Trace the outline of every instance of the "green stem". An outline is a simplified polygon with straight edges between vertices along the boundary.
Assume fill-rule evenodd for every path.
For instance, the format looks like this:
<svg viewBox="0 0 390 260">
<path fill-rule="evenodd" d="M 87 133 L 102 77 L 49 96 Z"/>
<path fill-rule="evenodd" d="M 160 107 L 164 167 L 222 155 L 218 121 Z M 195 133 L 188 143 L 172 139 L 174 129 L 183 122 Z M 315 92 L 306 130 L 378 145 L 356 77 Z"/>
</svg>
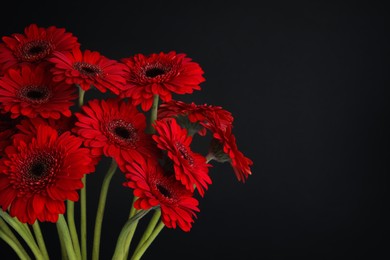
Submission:
<svg viewBox="0 0 390 260">
<path fill-rule="evenodd" d="M 141 247 L 144 243 L 150 236 L 154 230 L 159 220 L 161 215 L 161 211 L 160 209 L 156 209 L 156 210 L 146 229 L 137 246 L 135 250 L 136 253 Z"/>
<path fill-rule="evenodd" d="M 160 222 L 157 226 L 153 231 L 149 237 L 143 244 L 133 255 L 131 259 L 132 260 L 139 260 L 157 236 L 161 231 L 165 225 L 164 224 L 161 220 Z"/>
<path fill-rule="evenodd" d="M 134 195 L 132 205 L 130 210 L 129 217 L 130 218 L 134 216 L 137 212 L 137 208 L 136 210 L 134 206 L 135 201 L 139 198 L 135 196 Z"/>
<path fill-rule="evenodd" d="M 25 229 L 27 234 L 30 238 L 34 240 L 34 236 L 33 236 L 29 226 L 27 223 L 22 223 L 18 221 L 17 222 L 21 227 Z"/>
<path fill-rule="evenodd" d="M 77 260 L 77 258 L 74 250 L 72 241 L 71 239 L 69 230 L 65 219 L 63 215 L 59 215 L 59 217 L 57 223 L 56 223 L 58 231 L 58 235 L 63 237 L 63 245 L 66 249 L 66 253 L 68 257 L 69 260 Z"/>
<path fill-rule="evenodd" d="M 23 247 L 16 236 L 15 236 L 13 232 L 8 226 L 6 222 L 0 217 L 0 230 L 4 230 L 2 231 L 15 242 L 19 247 L 23 249 Z"/>
<path fill-rule="evenodd" d="M 82 180 L 84 186 L 83 187 L 80 192 L 80 213 L 81 219 L 80 224 L 81 232 L 80 230 L 81 236 L 81 252 L 82 258 L 83 260 L 87 260 L 87 205 L 86 196 L 87 198 L 86 187 L 86 176 L 85 174 Z"/>
<path fill-rule="evenodd" d="M 75 249 L 76 257 L 77 255 L 78 259 L 81 259 L 81 252 L 79 240 L 75 223 L 74 214 L 74 202 L 69 200 L 67 202 L 67 207 L 66 211 L 67 215 L 67 220 L 70 233 L 74 249 Z"/>
<path fill-rule="evenodd" d="M 158 95 L 154 95 L 153 98 L 153 102 L 152 107 L 150 113 L 149 124 L 146 132 L 150 134 L 156 133 L 155 132 L 155 130 L 153 126 L 154 121 L 157 119 L 158 107 L 159 100 L 159 96 Z"/>
<path fill-rule="evenodd" d="M 20 244 L 20 243 L 18 244 L 14 239 L 7 235 L 5 231 L 2 229 L 0 229 L 0 238 L 4 240 L 15 252 L 21 260 L 31 260 L 31 259 L 27 253 Z"/>
<path fill-rule="evenodd" d="M 30 248 L 37 260 L 42 260 L 44 259 L 35 241 L 32 236 L 33 235 L 30 236 L 31 233 L 29 234 L 23 224 L 14 218 L 13 218 L 5 212 L 1 210 L 0 211 L 0 216 L 18 233 L 24 240 Z"/>
<path fill-rule="evenodd" d="M 48 252 L 45 243 L 40 227 L 38 220 L 37 219 L 33 225 L 32 225 L 35 236 L 38 244 L 39 248 L 41 251 L 45 259 L 49 260 L 50 258 L 48 254 Z"/>
<path fill-rule="evenodd" d="M 149 211 L 154 208 L 151 208 L 147 210 L 142 210 L 140 211 L 131 218 L 127 220 L 127 221 L 123 227 L 119 236 L 118 239 L 115 250 L 112 260 L 121 260 L 125 259 L 124 256 L 126 256 L 126 250 L 125 245 L 127 236 L 133 225 L 133 224 L 137 222 L 149 212 Z"/>
<path fill-rule="evenodd" d="M 61 232 L 58 225 L 56 225 L 59 239 L 61 248 L 61 259 L 63 260 L 67 260 L 67 255 L 66 248 L 64 240 L 64 238 L 61 234 Z"/>
<path fill-rule="evenodd" d="M 79 89 L 79 93 L 78 104 L 80 108 L 83 104 L 84 102 L 85 91 L 79 86 L 78 85 Z"/>
<path fill-rule="evenodd" d="M 21 229 L 25 230 L 26 234 L 29 238 L 30 239 L 35 242 L 35 239 L 30 229 L 30 227 L 27 223 L 23 223 L 19 221 L 15 218 L 13 219 L 15 219 L 15 223 L 20 226 Z"/>
<path fill-rule="evenodd" d="M 85 174 L 82 180 L 84 186 L 83 187 L 80 192 L 80 207 L 81 207 L 80 212 L 81 222 L 80 220 L 81 246 L 81 255 L 83 260 L 87 260 L 87 205 L 86 195 L 87 197 L 86 188 L 86 176 Z M 79 93 L 78 104 L 80 108 L 84 103 L 84 100 L 85 92 L 81 87 L 80 85 L 76 84 L 79 90 Z"/>
<path fill-rule="evenodd" d="M 93 245 L 92 258 L 94 260 L 98 260 L 99 258 L 100 243 L 101 233 L 102 224 L 103 220 L 105 207 L 107 196 L 109 185 L 114 174 L 117 168 L 117 164 L 113 158 L 111 164 L 103 181 L 103 183 L 101 189 L 99 201 L 97 211 L 95 224 L 94 235 Z"/>
<path fill-rule="evenodd" d="M 136 221 L 132 226 L 128 234 L 126 239 L 125 246 L 126 251 L 124 259 L 128 259 L 127 258 L 132 240 L 133 237 L 137 227 L 138 223 L 138 221 Z M 135 195 L 133 198 L 133 200 L 132 205 L 130 211 L 129 218 L 133 217 L 136 213 L 137 211 L 134 206 L 135 201 L 138 199 Z"/>
</svg>

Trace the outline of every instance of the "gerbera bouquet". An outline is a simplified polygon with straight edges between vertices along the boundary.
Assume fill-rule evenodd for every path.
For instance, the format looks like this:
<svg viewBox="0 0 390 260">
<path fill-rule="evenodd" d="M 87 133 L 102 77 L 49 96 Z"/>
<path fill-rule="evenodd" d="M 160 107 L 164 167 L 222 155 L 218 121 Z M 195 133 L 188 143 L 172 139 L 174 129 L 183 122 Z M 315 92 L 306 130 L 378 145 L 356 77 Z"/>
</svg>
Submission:
<svg viewBox="0 0 390 260">
<path fill-rule="evenodd" d="M 210 162 L 229 162 L 238 180 L 244 182 L 251 173 L 252 162 L 239 151 L 232 131 L 233 119 L 231 113 L 218 106 L 189 104 L 173 99 L 173 94 L 189 94 L 201 89 L 200 84 L 204 82 L 203 71 L 198 64 L 184 54 L 173 52 L 147 55 L 139 54 L 118 61 L 109 59 L 95 51 L 81 50 L 77 38 L 63 29 L 54 27 L 42 28 L 32 23 L 23 32 L 2 37 L 0 49 L 0 236 L 15 252 L 22 259 L 30 259 L 31 254 L 37 259 L 50 259 L 38 222 L 56 222 L 63 259 L 87 259 L 87 204 L 86 175 L 93 176 L 102 157 L 112 158 L 112 162 L 104 178 L 94 223 L 92 259 L 99 259 L 100 237 L 109 184 L 114 174 L 122 174 L 124 188 L 133 190 L 133 201 L 129 200 L 129 219 L 123 221 L 123 227 L 118 237 L 112 259 L 139 259 L 160 232 L 164 226 L 189 231 L 199 210 L 197 196 L 203 197 L 212 181 L 209 174 Z M 138 223 L 150 211 L 154 212 L 137 246 L 129 248 Z M 192 150 L 193 135 L 207 136 L 212 136 L 210 144 L 202 155 Z M 75 205 L 80 200 L 80 229 L 76 228 Z M 106 93 L 107 97 L 97 99 L 87 94 L 91 90 Z"/>
</svg>

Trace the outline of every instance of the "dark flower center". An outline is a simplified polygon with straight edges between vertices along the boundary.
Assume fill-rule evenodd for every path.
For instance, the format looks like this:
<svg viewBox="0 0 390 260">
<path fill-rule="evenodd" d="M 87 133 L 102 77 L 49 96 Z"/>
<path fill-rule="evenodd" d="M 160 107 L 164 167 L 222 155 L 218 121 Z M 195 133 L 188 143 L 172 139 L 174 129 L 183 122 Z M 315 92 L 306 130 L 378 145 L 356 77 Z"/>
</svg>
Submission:
<svg viewBox="0 0 390 260">
<path fill-rule="evenodd" d="M 127 122 L 123 120 L 113 120 L 107 124 L 107 133 L 110 140 L 115 143 L 121 146 L 125 146 L 134 149 L 136 148 L 136 144 L 138 140 L 138 135 L 136 130 L 131 123 Z"/>
<path fill-rule="evenodd" d="M 131 134 L 128 129 L 124 127 L 119 126 L 114 129 L 116 135 L 124 139 L 128 139 L 129 138 Z"/>
<path fill-rule="evenodd" d="M 166 71 L 163 69 L 158 67 L 154 67 L 149 69 L 148 68 L 145 72 L 145 75 L 150 78 L 154 78 L 161 75 L 165 74 Z"/>
<path fill-rule="evenodd" d="M 194 163 L 193 157 L 191 155 L 186 146 L 185 146 L 181 143 L 180 142 L 176 142 L 175 146 L 180 154 L 181 158 L 182 158 L 188 162 L 191 167 Z"/>
<path fill-rule="evenodd" d="M 15 184 L 20 193 L 24 193 L 29 192 L 38 193 L 46 189 L 48 185 L 56 181 L 56 176 L 60 170 L 62 166 L 62 153 L 59 151 L 48 149 L 50 150 L 33 150 L 24 158 L 18 163 L 18 168 L 16 171 L 17 175 L 14 177 L 18 179 Z"/>
<path fill-rule="evenodd" d="M 28 51 L 31 55 L 36 55 L 44 51 L 44 48 L 41 46 L 35 46 L 31 47 Z"/>
<path fill-rule="evenodd" d="M 30 168 L 30 174 L 35 177 L 39 177 L 38 178 L 44 175 L 46 171 L 47 167 L 47 165 L 40 161 L 33 163 Z"/>
<path fill-rule="evenodd" d="M 36 90 L 30 90 L 31 91 L 27 92 L 27 95 L 26 96 L 31 99 L 35 100 L 39 100 L 43 98 L 44 97 L 46 93 L 42 91 Z"/>
<path fill-rule="evenodd" d="M 171 192 L 163 186 L 159 184 L 156 184 L 156 187 L 159 192 L 165 197 L 167 198 L 171 198 Z"/>
<path fill-rule="evenodd" d="M 102 71 L 103 72 L 99 66 L 91 64 L 84 62 L 75 62 L 73 66 L 73 68 L 77 70 L 82 74 L 88 76 L 98 76 L 102 75 Z"/>
<path fill-rule="evenodd" d="M 29 103 L 34 104 L 39 104 L 46 103 L 49 99 L 51 95 L 50 89 L 45 86 L 41 86 L 29 85 L 31 86 L 26 86 L 21 89 L 18 94 L 19 98 Z"/>
<path fill-rule="evenodd" d="M 39 153 L 33 154 L 29 159 L 28 157 L 25 163 L 26 167 L 25 171 L 25 175 L 28 179 L 37 180 L 47 177 L 47 176 L 52 174 L 56 167 L 57 161 L 54 154 L 52 154 L 45 152 L 37 152 Z"/>
<path fill-rule="evenodd" d="M 50 42 L 45 40 L 36 40 L 25 43 L 18 48 L 15 53 L 18 59 L 22 61 L 31 62 L 36 62 L 41 60 L 45 58 L 51 54 L 54 48 Z"/>
</svg>

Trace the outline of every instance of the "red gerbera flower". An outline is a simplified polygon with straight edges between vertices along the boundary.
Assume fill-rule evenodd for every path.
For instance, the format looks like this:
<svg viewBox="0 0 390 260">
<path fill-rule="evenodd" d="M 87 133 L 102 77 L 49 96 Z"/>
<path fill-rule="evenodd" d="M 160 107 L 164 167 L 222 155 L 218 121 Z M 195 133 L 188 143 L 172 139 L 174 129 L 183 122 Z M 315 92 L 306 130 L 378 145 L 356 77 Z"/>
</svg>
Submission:
<svg viewBox="0 0 390 260">
<path fill-rule="evenodd" d="M 44 125 L 49 126 L 55 129 L 59 135 L 66 132 L 71 130 L 74 126 L 76 118 L 73 114 L 71 117 L 62 117 L 58 120 L 50 119 L 43 119 L 38 117 L 36 118 L 30 118 L 22 120 L 20 122 L 16 127 L 18 131 L 13 137 L 20 139 L 27 143 L 31 141 L 35 137 L 40 126 Z M 92 161 L 90 165 L 90 172 L 94 172 L 96 166 L 100 160 L 102 156 L 94 156 L 90 154 Z"/>
<path fill-rule="evenodd" d="M 132 105 L 122 100 L 112 99 L 106 100 L 93 100 L 82 107 L 83 113 L 75 113 L 78 120 L 75 124 L 76 126 L 74 130 L 78 135 L 84 139 L 84 146 L 91 148 L 92 155 L 98 156 L 103 154 L 114 158 L 122 169 L 122 165 L 127 161 L 138 160 L 142 159 L 142 156 L 151 156 L 155 155 L 153 143 L 149 135 L 145 134 L 146 122 L 145 115 L 141 113 Z"/>
<path fill-rule="evenodd" d="M 73 48 L 81 45 L 77 42 L 77 38 L 72 35 L 72 33 L 67 32 L 62 28 L 57 28 L 53 26 L 46 28 L 39 27 L 35 24 L 32 24 L 25 28 L 24 34 L 14 33 L 10 37 L 6 36 L 1 39 L 5 42 L 0 44 L 0 68 L 5 70 L 19 63 L 27 62 L 30 63 L 41 62 L 52 56 L 53 51 L 58 51 L 62 52 L 69 51 Z"/>
<path fill-rule="evenodd" d="M 155 127 L 157 134 L 153 135 L 153 139 L 157 142 L 157 146 L 161 149 L 167 151 L 167 155 L 173 162 L 176 179 L 180 180 L 183 185 L 189 190 L 194 191 L 194 184 L 198 190 L 200 195 L 204 196 L 205 189 L 207 189 L 208 184 L 211 184 L 211 180 L 208 174 L 208 168 L 210 165 L 206 163 L 206 158 L 190 150 L 190 145 L 192 141 L 192 137 L 187 135 L 187 130 L 180 127 L 173 118 L 160 121 L 155 121 Z"/>
<path fill-rule="evenodd" d="M 73 87 L 64 83 L 54 83 L 51 79 L 51 74 L 48 74 L 45 63 L 37 66 L 24 65 L 19 68 L 8 70 L 5 76 L 0 79 L 0 97 L 1 107 L 3 111 L 11 113 L 11 117 L 15 118 L 23 115 L 32 118 L 39 116 L 46 118 L 60 119 L 61 114 L 68 117 L 72 115 L 69 108 L 73 105 L 73 101 L 77 96 Z"/>
<path fill-rule="evenodd" d="M 153 101 L 153 95 L 159 95 L 163 101 L 170 101 L 172 98 L 172 93 L 181 94 L 191 93 L 195 90 L 200 90 L 199 84 L 205 80 L 203 77 L 203 71 L 199 65 L 186 56 L 186 54 L 177 54 L 173 51 L 168 53 L 153 54 L 149 56 L 138 54 L 133 57 L 121 60 L 131 69 L 127 79 L 126 90 L 120 94 L 123 97 L 131 97 L 135 105 L 140 105 L 145 112 L 151 108 Z"/>
<path fill-rule="evenodd" d="M 66 53 L 60 52 L 54 52 L 53 58 L 49 59 L 55 65 L 52 70 L 54 76 L 53 80 L 62 82 L 63 80 L 69 84 L 79 84 L 84 91 L 90 89 L 91 85 L 95 86 L 101 92 L 105 93 L 107 89 L 118 95 L 126 82 L 125 78 L 126 72 L 128 69 L 125 65 L 109 59 L 101 55 L 97 51 L 92 52 L 87 50 L 82 53 L 79 48 L 75 48 L 70 52 Z"/>
<path fill-rule="evenodd" d="M 38 130 L 36 137 L 32 139 L 30 143 L 26 143 L 21 139 L 15 138 L 12 146 L 8 146 L 5 150 L 5 157 L 0 160 L 0 206 L 5 210 L 9 210 L 11 216 L 16 217 L 22 222 L 32 224 L 38 219 L 40 221 L 56 222 L 59 214 L 63 214 L 65 210 L 64 200 L 78 201 L 78 195 L 77 190 L 83 187 L 81 179 L 88 171 L 90 162 L 88 149 L 83 148 L 79 148 L 83 141 L 67 132 L 59 136 L 53 128 L 46 126 L 41 126 Z"/>
<path fill-rule="evenodd" d="M 175 117 L 184 116 L 188 118 L 189 122 L 193 124 L 198 122 L 203 125 L 207 125 L 216 118 L 220 124 L 219 127 L 224 130 L 233 123 L 233 118 L 230 112 L 226 110 L 219 106 L 214 106 L 205 104 L 203 105 L 197 105 L 193 102 L 189 104 L 181 101 L 172 100 L 162 104 L 159 107 L 158 115 L 160 119 L 168 117 Z M 200 135 L 206 135 L 206 129 L 202 127 L 190 125 L 187 129 L 192 136 L 191 127 L 198 131 Z"/>
<path fill-rule="evenodd" d="M 148 160 L 139 162 L 132 162 L 126 165 L 126 178 L 129 180 L 123 184 L 133 189 L 134 189 L 134 196 L 138 197 L 134 204 L 135 209 L 142 209 L 146 210 L 159 204 L 161 208 L 161 215 L 163 223 L 170 228 L 176 228 L 177 224 L 183 231 L 189 232 L 194 221 L 192 217 L 196 217 L 195 212 L 199 212 L 198 201 L 193 197 L 193 193 L 186 189 L 180 182 L 175 179 L 174 175 L 165 173 L 155 160 L 149 159 Z"/>
<path fill-rule="evenodd" d="M 232 126 L 226 127 L 228 128 L 224 130 L 218 127 L 219 123 L 214 124 L 209 125 L 213 134 L 213 138 L 210 149 L 209 155 L 210 159 L 213 159 L 219 162 L 230 162 L 236 176 L 239 181 L 245 182 L 249 175 L 251 175 L 251 171 L 250 166 L 254 164 L 249 158 L 245 157 L 243 153 L 240 151 L 238 149 L 235 136 L 232 133 Z"/>
</svg>

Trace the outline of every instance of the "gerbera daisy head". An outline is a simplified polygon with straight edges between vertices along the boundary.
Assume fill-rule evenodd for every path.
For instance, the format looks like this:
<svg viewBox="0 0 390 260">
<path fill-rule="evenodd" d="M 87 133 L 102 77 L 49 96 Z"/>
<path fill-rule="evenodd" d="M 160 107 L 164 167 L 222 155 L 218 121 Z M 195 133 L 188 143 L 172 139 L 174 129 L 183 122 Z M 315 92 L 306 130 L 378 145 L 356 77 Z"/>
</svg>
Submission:
<svg viewBox="0 0 390 260">
<path fill-rule="evenodd" d="M 193 102 L 189 104 L 181 101 L 171 100 L 171 101 L 164 103 L 160 105 L 158 113 L 159 119 L 170 117 L 176 117 L 178 120 L 181 126 L 185 127 L 189 132 L 190 136 L 198 132 L 201 136 L 206 134 L 206 130 L 203 126 L 207 126 L 211 122 L 215 122 L 216 117 L 219 123 L 220 123 L 219 128 L 225 129 L 233 123 L 233 117 L 230 112 L 226 110 L 219 106 L 208 105 L 206 104 L 201 105 L 197 105 Z"/>
<path fill-rule="evenodd" d="M 118 95 L 126 82 L 125 77 L 128 67 L 114 60 L 111 60 L 101 55 L 97 52 L 88 50 L 81 52 L 79 48 L 75 48 L 70 52 L 65 53 L 56 51 L 54 52 L 53 57 L 48 60 L 54 64 L 52 71 L 54 77 L 54 81 L 64 81 L 70 84 L 77 84 L 84 90 L 88 90 L 92 85 L 100 91 L 104 93 L 107 89 Z"/>
<path fill-rule="evenodd" d="M 208 168 L 210 165 L 206 163 L 206 159 L 201 155 L 192 151 L 190 145 L 192 141 L 192 137 L 187 135 L 187 130 L 180 127 L 177 123 L 175 119 L 170 118 L 165 120 L 156 121 L 154 126 L 156 130 L 156 134 L 152 136 L 160 149 L 167 152 L 167 156 L 173 161 L 173 166 L 176 179 L 180 180 L 183 185 L 190 191 L 194 191 L 194 184 L 202 197 L 204 195 L 205 191 L 210 183 L 212 182 L 208 174 Z"/>
<path fill-rule="evenodd" d="M 63 214 L 65 210 L 64 200 L 78 201 L 78 195 L 77 190 L 83 187 L 81 180 L 84 174 L 89 173 L 89 165 L 91 161 L 88 150 L 80 147 L 83 141 L 67 132 L 58 137 L 56 130 L 48 126 L 43 125 L 38 128 L 37 135 L 29 143 L 25 143 L 23 139 L 14 138 L 13 145 L 9 146 L 5 149 L 5 155 L 0 161 L 0 206 L 5 210 L 9 210 L 11 216 L 16 217 L 22 222 L 32 224 L 37 220 L 42 221 L 56 222 L 59 214 Z"/>
<path fill-rule="evenodd" d="M 17 132 L 14 134 L 14 138 L 20 139 L 27 143 L 31 141 L 37 134 L 38 128 L 44 125 L 49 126 L 57 130 L 58 135 L 65 133 L 72 130 L 74 126 L 75 120 L 76 122 L 76 118 L 72 113 L 72 117 L 66 117 L 62 116 L 59 120 L 49 119 L 43 119 L 38 117 L 36 118 L 29 118 L 21 120 L 19 124 L 16 125 Z M 94 172 L 96 166 L 100 160 L 102 156 L 94 156 L 90 154 L 92 161 L 90 165 L 90 172 Z M 87 150 L 90 151 L 90 149 Z"/>
<path fill-rule="evenodd" d="M 123 100 L 116 99 L 100 100 L 94 99 L 82 107 L 83 113 L 76 113 L 77 121 L 75 124 L 74 132 L 84 139 L 84 145 L 90 148 L 92 153 L 97 156 L 103 154 L 106 156 L 113 157 L 121 168 L 126 161 L 138 160 L 143 156 L 152 156 L 156 154 L 154 146 L 150 135 L 145 134 L 146 122 L 145 114 L 139 112 L 135 106 Z"/>
<path fill-rule="evenodd" d="M 154 158 L 149 158 L 144 161 L 132 162 L 126 165 L 125 171 L 127 180 L 124 184 L 124 186 L 134 189 L 134 196 L 138 197 L 134 204 L 135 208 L 145 210 L 155 206 L 160 205 L 162 215 L 161 215 L 163 223 L 170 228 L 175 228 L 178 226 L 184 231 L 189 232 L 194 221 L 193 218 L 196 217 L 195 212 L 199 212 L 198 201 L 193 197 L 193 193 L 185 188 L 181 183 L 181 182 L 175 179 L 174 175 L 165 173 Z"/>
<path fill-rule="evenodd" d="M 72 115 L 69 108 L 74 104 L 73 101 L 77 96 L 73 87 L 63 82 L 56 83 L 52 81 L 51 74 L 47 71 L 45 63 L 36 66 L 24 64 L 18 68 L 9 69 L 5 75 L 0 80 L 0 95 L 1 109 L 6 112 L 10 112 L 13 119 L 22 115 L 28 117 L 33 118 L 39 116 L 47 118 L 59 119 L 63 115 L 68 117 Z"/>
<path fill-rule="evenodd" d="M 186 56 L 186 54 L 178 54 L 174 51 L 167 53 L 153 54 L 146 56 L 139 54 L 129 58 L 122 59 L 122 62 L 128 66 L 130 70 L 127 79 L 126 89 L 119 95 L 122 97 L 131 97 L 135 105 L 141 104 L 141 107 L 145 112 L 151 108 L 153 101 L 153 95 L 158 95 L 164 101 L 170 101 L 172 98 L 172 93 L 181 94 L 186 94 L 191 93 L 195 90 L 200 90 L 199 84 L 205 80 L 203 76 L 203 71 L 199 65 Z"/>
<path fill-rule="evenodd" d="M 211 123 L 213 135 L 213 139 L 211 143 L 208 157 L 219 162 L 229 162 L 231 165 L 238 180 L 244 182 L 248 177 L 251 173 L 250 166 L 254 163 L 248 158 L 238 149 L 235 136 L 232 133 L 232 128 L 231 126 L 223 130 L 217 127 Z"/>
<path fill-rule="evenodd" d="M 10 36 L 5 36 L 1 39 L 5 42 L 0 44 L 0 68 L 5 70 L 17 64 L 26 62 L 29 63 L 36 63 L 47 60 L 51 56 L 54 51 L 66 52 L 71 50 L 71 49 L 80 45 L 77 41 L 77 38 L 72 35 L 72 33 L 67 32 L 62 28 L 57 28 L 53 26 L 46 28 L 38 27 L 35 23 L 25 27 L 24 34 L 15 33 Z"/>
</svg>

